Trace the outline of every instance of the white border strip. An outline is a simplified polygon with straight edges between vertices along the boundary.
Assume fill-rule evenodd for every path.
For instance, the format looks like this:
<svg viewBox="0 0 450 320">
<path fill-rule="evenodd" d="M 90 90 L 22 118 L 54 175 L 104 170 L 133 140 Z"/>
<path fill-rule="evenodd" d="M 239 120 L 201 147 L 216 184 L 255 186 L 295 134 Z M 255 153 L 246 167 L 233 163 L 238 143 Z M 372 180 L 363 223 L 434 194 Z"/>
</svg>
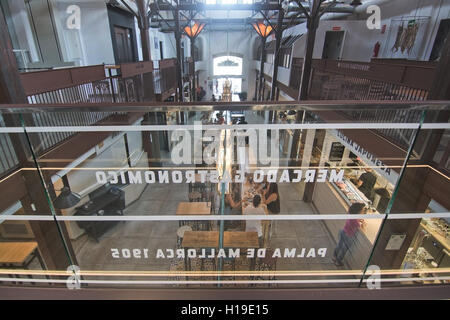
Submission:
<svg viewBox="0 0 450 320">
<path fill-rule="evenodd" d="M 439 123 L 425 123 L 420 127 L 423 129 L 450 129 L 450 123 L 446 125 L 447 124 Z"/>
<path fill-rule="evenodd" d="M 400 214 L 402 213 L 394 214 L 389 214 L 388 216 L 388 220 L 394 220 L 409 219 L 428 218 L 450 218 L 450 212 L 445 212 L 447 213 L 440 213 L 420 214 Z"/>
<path fill-rule="evenodd" d="M 144 281 L 140 280 L 136 281 L 130 280 L 132 281 L 98 280 L 78 280 L 78 283 L 83 284 L 101 284 L 124 285 L 167 285 L 190 284 L 320 284 L 343 283 L 359 283 L 361 279 L 331 279 L 327 280 L 219 280 L 204 280 L 200 281 L 190 280 Z M 42 279 L 18 278 L 0 278 L 0 282 L 17 282 L 40 283 L 68 283 L 73 284 L 74 280 Z M 445 277 L 403 278 L 395 278 L 377 279 L 377 281 L 384 282 L 406 282 L 429 281 L 446 281 L 450 280 L 450 276 L 443 276 Z M 363 283 L 369 282 L 373 283 L 374 279 L 364 279 Z M 72 277 L 72 275 L 68 275 L 68 277 Z"/>
<path fill-rule="evenodd" d="M 337 214 L 331 214 L 323 215 L 319 214 L 307 215 L 175 215 L 163 216 L 159 215 L 119 216 L 64 216 L 42 215 L 17 215 L 7 216 L 1 219 L 7 220 L 22 221 L 54 221 L 56 216 L 56 221 L 162 221 L 220 221 L 239 220 L 243 221 L 258 220 L 281 220 L 292 221 L 337 220 L 362 219 L 367 220 L 381 220 L 387 217 L 390 220 L 414 219 L 433 218 L 450 218 L 450 212 L 444 213 L 420 214 L 365 214 L 361 215 Z"/>
</svg>

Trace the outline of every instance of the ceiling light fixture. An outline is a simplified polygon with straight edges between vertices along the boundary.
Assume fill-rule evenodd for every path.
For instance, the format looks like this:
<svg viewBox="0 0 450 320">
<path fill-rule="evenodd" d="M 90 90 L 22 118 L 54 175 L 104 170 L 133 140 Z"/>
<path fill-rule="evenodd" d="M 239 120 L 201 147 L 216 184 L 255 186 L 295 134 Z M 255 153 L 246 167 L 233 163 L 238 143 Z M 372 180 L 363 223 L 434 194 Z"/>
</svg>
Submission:
<svg viewBox="0 0 450 320">
<path fill-rule="evenodd" d="M 252 23 L 252 25 L 255 30 L 261 37 L 266 38 L 268 37 L 273 30 L 272 26 L 268 25 L 266 25 L 262 22 L 256 22 Z"/>
<path fill-rule="evenodd" d="M 192 39 L 197 37 L 202 31 L 205 25 L 205 23 L 200 23 L 195 21 L 191 21 L 190 25 L 188 25 L 184 27 L 184 31 L 188 37 Z"/>
</svg>

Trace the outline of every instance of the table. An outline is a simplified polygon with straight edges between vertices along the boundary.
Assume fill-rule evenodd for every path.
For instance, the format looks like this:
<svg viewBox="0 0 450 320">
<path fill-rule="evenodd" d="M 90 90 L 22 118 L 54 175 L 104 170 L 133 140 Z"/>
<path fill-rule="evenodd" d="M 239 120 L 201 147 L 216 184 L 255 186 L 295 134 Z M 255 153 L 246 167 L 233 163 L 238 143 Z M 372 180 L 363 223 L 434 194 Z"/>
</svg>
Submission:
<svg viewBox="0 0 450 320">
<path fill-rule="evenodd" d="M 177 209 L 176 214 L 177 215 L 210 215 L 211 213 L 211 202 L 180 202 Z"/>
<path fill-rule="evenodd" d="M 210 215 L 211 213 L 211 202 L 180 202 L 177 209 L 176 214 L 177 215 Z M 181 226 L 185 224 L 182 220 L 179 224 Z M 198 221 L 196 221 L 195 224 L 198 230 Z M 205 221 L 206 224 L 210 221 Z"/>
<path fill-rule="evenodd" d="M 224 232 L 223 244 L 224 248 L 259 248 L 259 243 L 258 236 L 257 232 L 242 232 L 228 231 Z"/>
<path fill-rule="evenodd" d="M 43 271 L 47 269 L 43 261 L 39 251 L 37 242 L 0 242 L 0 267 L 15 268 L 21 267 L 27 270 L 29 265 L 35 258 L 37 258 Z M 27 277 L 31 278 L 31 274 Z"/>
<path fill-rule="evenodd" d="M 183 248 L 217 248 L 219 245 L 219 231 L 186 231 L 183 238 L 182 245 Z"/>
<path fill-rule="evenodd" d="M 224 232 L 223 244 L 224 248 L 259 248 L 259 243 L 258 236 L 257 232 Z M 256 265 L 256 251 L 255 254 L 251 261 L 250 270 L 254 270 Z"/>
<path fill-rule="evenodd" d="M 219 231 L 185 231 L 181 246 L 184 248 L 194 249 L 207 248 L 219 248 Z M 190 260 L 185 252 L 185 268 L 189 271 L 191 271 L 191 265 Z M 203 269 L 203 260 L 202 258 L 201 269 Z"/>
</svg>

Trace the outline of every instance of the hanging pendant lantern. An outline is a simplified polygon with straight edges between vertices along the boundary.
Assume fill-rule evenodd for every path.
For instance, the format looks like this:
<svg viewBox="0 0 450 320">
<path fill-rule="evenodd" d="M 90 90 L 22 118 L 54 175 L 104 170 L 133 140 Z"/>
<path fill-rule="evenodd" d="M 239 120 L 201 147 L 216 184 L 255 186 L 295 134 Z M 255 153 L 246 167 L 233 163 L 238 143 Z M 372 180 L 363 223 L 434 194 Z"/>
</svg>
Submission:
<svg viewBox="0 0 450 320">
<path fill-rule="evenodd" d="M 255 30 L 261 37 L 266 38 L 268 37 L 273 30 L 272 26 L 268 25 L 266 25 L 262 22 L 256 22 L 252 23 L 252 25 Z"/>
<path fill-rule="evenodd" d="M 201 23 L 193 21 L 192 20 L 191 24 L 184 27 L 184 31 L 188 37 L 192 39 L 197 37 L 202 31 L 205 25 L 204 23 Z"/>
</svg>

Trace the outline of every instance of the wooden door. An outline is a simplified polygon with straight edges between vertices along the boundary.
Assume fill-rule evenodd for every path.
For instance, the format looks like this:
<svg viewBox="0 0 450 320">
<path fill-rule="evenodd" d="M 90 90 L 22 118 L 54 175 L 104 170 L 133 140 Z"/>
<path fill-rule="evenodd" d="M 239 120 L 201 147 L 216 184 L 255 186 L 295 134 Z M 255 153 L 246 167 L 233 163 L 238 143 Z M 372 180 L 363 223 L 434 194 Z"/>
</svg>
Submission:
<svg viewBox="0 0 450 320">
<path fill-rule="evenodd" d="M 131 29 L 115 26 L 114 28 L 116 41 L 117 57 L 117 64 L 129 62 L 133 62 L 133 54 L 131 34 Z"/>
</svg>

